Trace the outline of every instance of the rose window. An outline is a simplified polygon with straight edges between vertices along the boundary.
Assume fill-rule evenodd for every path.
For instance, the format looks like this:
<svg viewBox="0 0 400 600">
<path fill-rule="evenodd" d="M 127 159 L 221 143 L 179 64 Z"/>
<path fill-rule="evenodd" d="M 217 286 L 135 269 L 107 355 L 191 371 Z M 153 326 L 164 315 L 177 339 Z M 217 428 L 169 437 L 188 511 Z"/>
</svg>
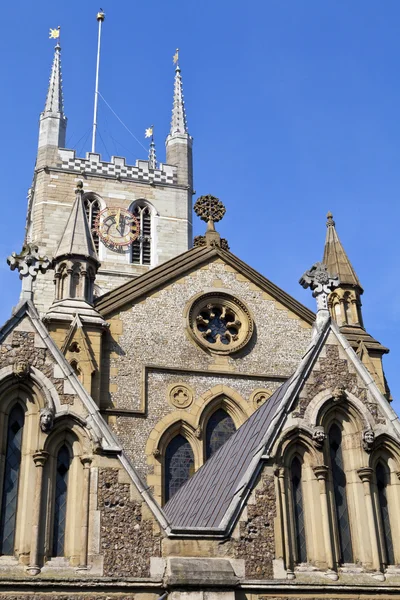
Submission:
<svg viewBox="0 0 400 600">
<path fill-rule="evenodd" d="M 215 293 L 202 296 L 193 303 L 189 312 L 189 324 L 190 332 L 196 342 L 212 351 L 225 354 L 237 351 L 249 341 L 253 331 L 253 323 L 247 307 L 239 300 L 223 293 Z"/>
</svg>

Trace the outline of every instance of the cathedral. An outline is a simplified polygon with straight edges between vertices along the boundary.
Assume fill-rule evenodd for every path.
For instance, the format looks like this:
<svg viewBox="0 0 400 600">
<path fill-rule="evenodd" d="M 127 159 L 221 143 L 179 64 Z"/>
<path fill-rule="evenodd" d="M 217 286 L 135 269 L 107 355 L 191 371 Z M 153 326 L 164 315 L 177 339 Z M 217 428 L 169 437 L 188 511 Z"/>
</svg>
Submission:
<svg viewBox="0 0 400 600">
<path fill-rule="evenodd" d="M 158 163 L 152 141 L 148 158 L 129 165 L 124 157 L 114 156 L 107 163 L 94 151 L 81 157 L 66 146 L 67 119 L 64 112 L 61 72 L 61 46 L 56 43 L 45 105 L 40 117 L 37 158 L 28 202 L 24 248 L 11 253 L 7 263 L 21 277 L 21 298 L 0 331 L 0 599 L 4 599 L 227 600 L 359 599 L 400 597 L 400 422 L 393 410 L 382 361 L 388 349 L 372 336 L 362 314 L 363 287 L 338 235 L 333 215 L 327 213 L 325 249 L 315 247 L 315 265 L 305 265 L 300 283 L 316 299 L 314 313 L 229 251 L 229 244 L 217 231 L 226 209 L 219 199 L 210 195 L 193 198 L 193 141 L 187 126 L 180 65 L 176 61 L 171 124 L 166 140 L 166 162 Z M 192 239 L 192 213 L 204 222 L 204 234 Z"/>
</svg>

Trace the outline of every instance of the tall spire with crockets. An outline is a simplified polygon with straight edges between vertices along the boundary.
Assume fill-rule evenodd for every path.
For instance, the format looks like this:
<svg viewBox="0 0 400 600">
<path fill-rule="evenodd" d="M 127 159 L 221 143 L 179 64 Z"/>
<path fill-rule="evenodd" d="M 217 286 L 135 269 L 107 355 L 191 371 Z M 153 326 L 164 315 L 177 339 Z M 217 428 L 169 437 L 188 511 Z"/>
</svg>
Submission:
<svg viewBox="0 0 400 600">
<path fill-rule="evenodd" d="M 192 144 L 193 141 L 188 132 L 184 100 L 183 93 L 181 71 L 179 64 L 179 49 L 177 49 L 173 57 L 173 62 L 175 66 L 174 91 L 172 114 L 170 133 L 167 138 L 166 143 L 166 153 L 167 163 L 177 167 L 177 180 L 178 184 L 185 186 L 192 192 L 193 184 Z"/>
<path fill-rule="evenodd" d="M 50 38 L 57 38 L 55 49 L 44 110 L 40 116 L 39 143 L 39 150 L 45 147 L 56 147 L 61 148 L 65 147 L 66 130 L 67 120 L 64 113 L 62 86 L 61 61 L 61 47 L 59 42 L 60 34 L 60 28 L 50 30 Z"/>
</svg>

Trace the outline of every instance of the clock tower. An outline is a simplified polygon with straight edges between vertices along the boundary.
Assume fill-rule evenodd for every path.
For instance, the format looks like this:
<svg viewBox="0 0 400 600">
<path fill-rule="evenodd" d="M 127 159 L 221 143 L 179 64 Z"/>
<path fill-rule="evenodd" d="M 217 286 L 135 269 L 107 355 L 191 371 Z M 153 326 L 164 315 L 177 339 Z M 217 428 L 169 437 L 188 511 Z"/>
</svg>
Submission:
<svg viewBox="0 0 400 600">
<path fill-rule="evenodd" d="M 64 111 L 61 69 L 61 46 L 56 44 L 45 106 L 40 118 L 38 153 L 32 185 L 28 194 L 28 207 L 25 242 L 39 246 L 40 252 L 53 260 L 72 209 L 74 190 L 79 180 L 83 183 L 82 200 L 100 266 L 97 273 L 93 295 L 99 296 L 108 291 L 189 249 L 192 244 L 192 199 L 193 189 L 192 138 L 188 132 L 182 85 L 181 68 L 176 64 L 171 125 L 166 140 L 166 162 L 157 163 L 153 140 L 148 158 L 129 165 L 124 157 L 112 156 L 109 161 L 103 160 L 100 154 L 89 152 L 83 157 L 77 156 L 75 150 L 65 148 L 67 121 Z M 95 229 L 101 212 L 105 214 L 132 214 L 139 225 L 140 233 L 130 245 L 111 244 Z M 53 272 L 49 272 L 35 282 L 34 293 L 35 304 L 43 315 L 54 300 Z"/>
</svg>

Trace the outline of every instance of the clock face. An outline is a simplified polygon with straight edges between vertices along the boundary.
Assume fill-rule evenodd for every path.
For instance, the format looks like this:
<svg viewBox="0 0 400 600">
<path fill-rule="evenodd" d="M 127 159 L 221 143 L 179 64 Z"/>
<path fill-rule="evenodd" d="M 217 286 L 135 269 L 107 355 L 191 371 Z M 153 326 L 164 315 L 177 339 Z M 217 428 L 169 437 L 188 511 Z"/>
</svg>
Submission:
<svg viewBox="0 0 400 600">
<path fill-rule="evenodd" d="M 130 212 L 124 208 L 114 207 L 107 207 L 100 212 L 97 217 L 94 226 L 94 230 L 102 241 L 104 245 L 114 251 L 118 252 L 129 249 L 130 245 L 136 240 L 139 235 L 140 226 L 137 218 Z"/>
</svg>

